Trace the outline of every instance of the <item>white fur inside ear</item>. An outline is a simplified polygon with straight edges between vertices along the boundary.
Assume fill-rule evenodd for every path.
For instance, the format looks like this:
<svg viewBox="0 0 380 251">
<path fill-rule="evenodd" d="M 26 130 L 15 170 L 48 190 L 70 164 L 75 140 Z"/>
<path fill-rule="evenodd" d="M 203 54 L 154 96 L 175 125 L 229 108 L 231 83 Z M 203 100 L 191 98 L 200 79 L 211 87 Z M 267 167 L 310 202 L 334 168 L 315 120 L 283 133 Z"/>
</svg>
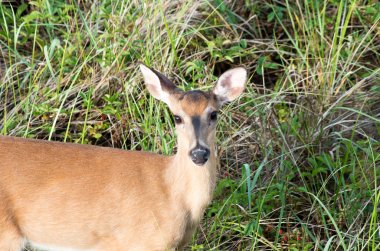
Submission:
<svg viewBox="0 0 380 251">
<path fill-rule="evenodd" d="M 244 68 L 240 67 L 232 69 L 231 69 L 222 74 L 218 80 L 218 81 L 213 91 L 215 95 L 217 95 L 222 104 L 226 102 L 229 102 L 233 100 L 239 96 L 243 91 L 245 87 L 245 84 L 247 80 L 247 72 Z"/>
<path fill-rule="evenodd" d="M 167 102 L 167 94 L 162 89 L 160 80 L 156 74 L 151 70 L 149 68 L 142 64 L 140 64 L 140 69 L 142 73 L 144 80 L 145 83 L 149 92 L 153 97 L 162 101 Z"/>
</svg>

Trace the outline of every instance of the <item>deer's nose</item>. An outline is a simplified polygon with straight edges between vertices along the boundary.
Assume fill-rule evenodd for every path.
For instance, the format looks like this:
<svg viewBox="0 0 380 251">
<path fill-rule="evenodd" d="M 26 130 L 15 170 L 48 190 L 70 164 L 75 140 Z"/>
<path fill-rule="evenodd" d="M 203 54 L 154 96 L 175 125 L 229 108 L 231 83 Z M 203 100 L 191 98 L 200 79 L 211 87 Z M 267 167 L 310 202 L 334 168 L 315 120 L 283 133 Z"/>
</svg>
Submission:
<svg viewBox="0 0 380 251">
<path fill-rule="evenodd" d="M 210 150 L 202 146 L 197 146 L 190 152 L 190 156 L 192 160 L 196 165 L 200 165 L 200 166 L 205 164 L 209 158 L 210 154 Z"/>
</svg>

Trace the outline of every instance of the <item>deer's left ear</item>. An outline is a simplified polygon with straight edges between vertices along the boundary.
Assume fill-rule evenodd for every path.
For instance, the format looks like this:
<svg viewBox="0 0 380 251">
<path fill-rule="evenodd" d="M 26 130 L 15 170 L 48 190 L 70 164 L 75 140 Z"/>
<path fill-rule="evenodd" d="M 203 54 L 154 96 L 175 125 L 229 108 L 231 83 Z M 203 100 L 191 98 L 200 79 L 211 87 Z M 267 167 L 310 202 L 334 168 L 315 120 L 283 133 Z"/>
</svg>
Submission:
<svg viewBox="0 0 380 251">
<path fill-rule="evenodd" d="M 140 69 L 143 75 L 144 79 L 144 81 L 148 90 L 153 97 L 164 102 L 169 105 L 169 98 L 170 94 L 176 90 L 177 88 L 167 77 L 157 71 L 153 69 L 151 69 L 146 66 L 142 64 L 140 64 Z"/>
<path fill-rule="evenodd" d="M 218 80 L 213 92 L 218 98 L 219 104 L 222 105 L 235 99 L 243 92 L 247 79 L 247 71 L 241 67 L 231 69 L 222 74 Z"/>
</svg>

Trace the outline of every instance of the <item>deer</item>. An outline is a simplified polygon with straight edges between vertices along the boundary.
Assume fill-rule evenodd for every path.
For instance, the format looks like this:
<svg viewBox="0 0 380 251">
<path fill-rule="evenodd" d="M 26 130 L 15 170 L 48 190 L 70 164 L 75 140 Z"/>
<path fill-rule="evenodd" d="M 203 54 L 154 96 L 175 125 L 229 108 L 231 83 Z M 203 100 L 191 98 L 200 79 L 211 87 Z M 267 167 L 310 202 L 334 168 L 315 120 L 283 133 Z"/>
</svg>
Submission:
<svg viewBox="0 0 380 251">
<path fill-rule="evenodd" d="M 226 103 L 234 100 L 244 91 L 247 80 L 247 71 L 242 67 L 233 68 L 223 73 L 212 90 L 208 91 L 195 90 L 185 91 L 179 88 L 163 74 L 141 63 L 140 68 L 147 89 L 153 97 L 165 103 L 173 114 L 177 139 L 177 150 L 174 155 L 168 156 L 142 151 L 130 151 L 114 148 L 5 136 L 0 136 L 0 251 L 18 251 L 29 245 L 38 249 L 60 251 L 66 250 L 87 251 L 151 250 L 182 250 L 188 243 L 200 222 L 206 208 L 211 201 L 217 177 L 218 161 L 216 146 L 216 127 L 219 108 Z"/>
</svg>

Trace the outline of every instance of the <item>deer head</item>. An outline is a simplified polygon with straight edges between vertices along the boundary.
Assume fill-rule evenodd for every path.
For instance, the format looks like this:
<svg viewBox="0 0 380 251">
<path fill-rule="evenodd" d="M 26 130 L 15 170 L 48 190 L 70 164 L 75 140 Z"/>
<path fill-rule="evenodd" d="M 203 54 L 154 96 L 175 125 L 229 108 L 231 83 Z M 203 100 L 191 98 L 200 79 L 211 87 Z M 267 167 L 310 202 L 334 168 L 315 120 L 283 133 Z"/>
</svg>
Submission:
<svg viewBox="0 0 380 251">
<path fill-rule="evenodd" d="M 215 135 L 218 112 L 222 105 L 235 99 L 243 92 L 247 78 L 247 73 L 245 69 L 241 67 L 229 70 L 222 74 L 218 80 L 213 90 L 206 92 L 198 90 L 184 91 L 180 89 L 162 74 L 141 64 L 140 68 L 143 75 L 146 86 L 152 96 L 166 103 L 173 114 L 178 138 L 178 154 L 186 154 L 191 161 L 196 165 L 201 166 L 205 164 L 210 157 L 210 153 L 215 147 Z"/>
</svg>

